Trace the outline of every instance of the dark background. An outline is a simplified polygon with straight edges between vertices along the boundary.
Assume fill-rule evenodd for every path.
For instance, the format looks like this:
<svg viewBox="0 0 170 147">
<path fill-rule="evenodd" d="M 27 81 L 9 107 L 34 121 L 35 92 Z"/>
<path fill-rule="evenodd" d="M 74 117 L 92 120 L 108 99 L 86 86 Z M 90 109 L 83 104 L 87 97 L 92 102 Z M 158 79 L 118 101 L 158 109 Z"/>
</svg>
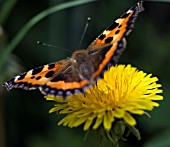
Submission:
<svg viewBox="0 0 170 147">
<path fill-rule="evenodd" d="M 102 0 L 70 8 L 53 14 L 47 17 L 35 25 L 12 52 L 0 72 L 0 84 L 9 79 L 13 76 L 38 66 L 63 59 L 71 55 L 71 53 L 77 49 L 86 21 L 86 17 L 91 16 L 92 20 L 84 38 L 81 48 L 85 48 L 109 25 L 118 17 L 124 13 L 128 9 L 138 1 L 123 0 L 121 1 L 115 0 Z M 151 118 L 144 116 L 137 116 L 138 123 L 137 128 L 140 130 L 142 139 L 139 141 L 131 134 L 127 142 L 121 143 L 121 146 L 162 147 L 166 147 L 170 146 L 170 86 L 170 82 L 169 78 L 170 74 L 170 3 L 166 2 L 144 1 L 145 11 L 139 15 L 134 30 L 127 39 L 127 48 L 119 60 L 119 64 L 131 64 L 139 69 L 158 77 L 163 89 L 164 100 L 160 102 L 160 107 L 154 109 L 154 111 L 150 112 Z M 99 145 L 91 133 L 84 142 L 84 134 L 82 126 L 72 129 L 56 125 L 62 117 L 55 114 L 49 114 L 48 111 L 53 107 L 54 103 L 45 100 L 39 91 L 26 91 L 18 89 L 7 92 L 5 88 L 1 87 L 0 90 L 0 146 L 15 147 L 83 147 L 87 146 L 91 147 Z M 8 44 L 22 27 L 26 23 L 35 15 L 44 10 L 52 6 L 69 1 L 59 0 L 18 0 L 11 10 L 5 21 L 1 25 L 5 33 L 0 32 L 0 51 L 3 51 Z M 57 46 L 58 48 L 51 48 L 36 44 L 37 39 L 41 41 Z M 0 1 L 0 12 L 5 1 Z"/>
</svg>

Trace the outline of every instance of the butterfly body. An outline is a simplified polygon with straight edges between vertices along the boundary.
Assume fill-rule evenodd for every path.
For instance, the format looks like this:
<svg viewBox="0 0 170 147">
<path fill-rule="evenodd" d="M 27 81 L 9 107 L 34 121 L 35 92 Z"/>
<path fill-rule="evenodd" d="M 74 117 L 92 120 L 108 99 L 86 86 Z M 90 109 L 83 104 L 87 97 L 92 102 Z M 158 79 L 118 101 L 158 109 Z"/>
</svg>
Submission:
<svg viewBox="0 0 170 147">
<path fill-rule="evenodd" d="M 26 90 L 30 90 L 39 89 L 44 95 L 61 96 L 66 97 L 71 94 L 79 92 L 83 92 L 86 88 L 94 84 L 97 78 L 101 78 L 106 70 L 111 66 L 115 65 L 119 57 L 126 46 L 126 37 L 132 29 L 134 27 L 134 23 L 139 13 L 139 12 L 143 11 L 142 2 L 144 1 L 140 1 L 130 9 L 119 18 L 110 26 L 105 30 L 103 32 L 98 38 L 92 42 L 86 50 L 79 50 L 75 51 L 71 57 L 61 61 L 45 65 L 31 70 L 13 78 L 3 84 L 8 90 L 15 88 L 21 88 Z"/>
</svg>

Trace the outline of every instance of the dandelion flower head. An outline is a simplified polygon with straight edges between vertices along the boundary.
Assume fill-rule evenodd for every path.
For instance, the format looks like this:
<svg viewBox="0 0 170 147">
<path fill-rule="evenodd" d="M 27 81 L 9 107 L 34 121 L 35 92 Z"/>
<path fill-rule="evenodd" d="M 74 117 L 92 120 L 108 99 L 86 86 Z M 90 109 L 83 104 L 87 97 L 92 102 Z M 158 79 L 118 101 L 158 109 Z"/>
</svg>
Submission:
<svg viewBox="0 0 170 147">
<path fill-rule="evenodd" d="M 155 102 L 155 101 L 164 99 L 161 95 L 158 95 L 163 92 L 160 88 L 162 84 L 157 84 L 158 78 L 156 77 L 152 77 L 152 74 L 147 74 L 142 71 L 139 71 L 135 68 L 130 65 L 124 66 L 126 65 L 117 65 L 119 66 L 114 66 L 109 69 L 104 75 L 104 79 L 99 79 L 96 84 L 92 87 L 86 90 L 85 94 L 78 94 L 67 97 L 65 100 L 59 97 L 53 97 L 47 96 L 46 99 L 48 100 L 52 100 L 56 101 L 55 107 L 50 110 L 50 112 L 56 112 L 60 114 L 67 114 L 58 124 L 70 127 L 76 127 L 84 123 L 84 130 L 93 129 L 97 129 L 101 125 L 103 125 L 104 129 L 108 131 L 112 128 L 112 124 L 118 119 L 123 120 L 128 124 L 132 126 L 136 125 L 136 121 L 132 115 L 141 115 L 145 113 L 145 111 L 151 111 L 154 107 L 158 107 L 159 103 Z"/>
</svg>

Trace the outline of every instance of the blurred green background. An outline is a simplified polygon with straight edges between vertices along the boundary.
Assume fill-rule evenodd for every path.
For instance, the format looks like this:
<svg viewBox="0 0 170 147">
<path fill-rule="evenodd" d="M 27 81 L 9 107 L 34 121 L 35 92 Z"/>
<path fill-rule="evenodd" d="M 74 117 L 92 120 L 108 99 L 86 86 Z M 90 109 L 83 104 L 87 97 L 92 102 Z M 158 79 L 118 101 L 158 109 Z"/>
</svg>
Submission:
<svg viewBox="0 0 170 147">
<path fill-rule="evenodd" d="M 86 22 L 86 18 L 90 16 L 92 20 L 86 34 L 81 47 L 85 48 L 109 25 L 118 17 L 124 13 L 127 9 L 138 1 L 122 0 L 123 1 L 114 0 L 99 0 L 93 2 L 68 8 L 50 15 L 34 25 L 9 55 L 6 55 L 6 60 L 0 70 L 0 84 L 14 76 L 23 72 L 41 65 L 60 60 L 70 56 L 72 52 L 77 49 Z M 170 89 L 170 36 L 170 2 L 158 1 L 144 1 L 145 11 L 138 16 L 135 28 L 128 38 L 127 48 L 119 60 L 119 64 L 131 64 L 139 69 L 158 77 L 160 82 L 163 86 L 164 94 L 163 92 L 164 100 L 160 102 L 160 107 L 154 109 L 154 111 L 150 112 L 151 118 L 144 116 L 137 116 L 138 123 L 137 128 L 140 130 L 142 139 L 139 142 L 134 135 L 130 135 L 127 142 L 121 142 L 119 146 L 126 147 L 136 146 L 143 147 L 166 147 L 170 146 Z M 99 145 L 91 133 L 84 142 L 83 138 L 85 133 L 81 127 L 72 129 L 56 125 L 61 118 L 55 114 L 49 114 L 48 111 L 53 107 L 54 103 L 45 100 L 39 91 L 26 91 L 18 89 L 7 92 L 5 88 L 0 87 L 0 147 L 77 147 L 83 147 L 87 146 L 92 147 Z M 27 22 L 37 14 L 46 9 L 69 1 L 67 0 L 0 0 L 0 64 L 2 64 L 2 55 L 6 50 L 11 41 L 18 35 L 16 35 Z M 57 49 L 35 44 L 39 40 L 60 47 Z"/>
</svg>

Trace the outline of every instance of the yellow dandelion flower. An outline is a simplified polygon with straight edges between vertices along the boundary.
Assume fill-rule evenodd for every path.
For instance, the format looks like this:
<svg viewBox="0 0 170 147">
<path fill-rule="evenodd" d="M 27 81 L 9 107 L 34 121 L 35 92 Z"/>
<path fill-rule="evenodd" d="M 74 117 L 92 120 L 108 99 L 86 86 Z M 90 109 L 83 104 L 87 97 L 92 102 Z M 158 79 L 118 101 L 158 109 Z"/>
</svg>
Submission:
<svg viewBox="0 0 170 147">
<path fill-rule="evenodd" d="M 60 114 L 67 114 L 58 124 L 70 127 L 76 127 L 84 123 L 84 130 L 87 130 L 91 128 L 96 129 L 101 125 L 103 125 L 104 129 L 108 131 L 112 128 L 112 124 L 116 119 L 124 120 L 128 125 L 133 126 L 136 124 L 136 121 L 132 115 L 135 114 L 141 115 L 145 113 L 145 111 L 151 111 L 154 107 L 158 107 L 160 105 L 155 100 L 162 100 L 163 98 L 162 96 L 157 94 L 163 93 L 161 89 L 158 89 L 162 86 L 156 83 L 158 80 L 157 76 L 153 78 L 151 74 L 147 74 L 142 71 L 139 71 L 135 68 L 130 65 L 124 66 L 126 65 L 117 65 L 119 66 L 112 67 L 104 74 L 104 78 L 97 81 L 96 85 L 86 90 L 85 94 L 78 94 L 70 96 L 65 100 L 59 97 L 51 97 L 47 96 L 46 99 L 56 101 L 57 103 L 54 108 L 51 109 L 50 112 L 56 112 Z"/>
</svg>

